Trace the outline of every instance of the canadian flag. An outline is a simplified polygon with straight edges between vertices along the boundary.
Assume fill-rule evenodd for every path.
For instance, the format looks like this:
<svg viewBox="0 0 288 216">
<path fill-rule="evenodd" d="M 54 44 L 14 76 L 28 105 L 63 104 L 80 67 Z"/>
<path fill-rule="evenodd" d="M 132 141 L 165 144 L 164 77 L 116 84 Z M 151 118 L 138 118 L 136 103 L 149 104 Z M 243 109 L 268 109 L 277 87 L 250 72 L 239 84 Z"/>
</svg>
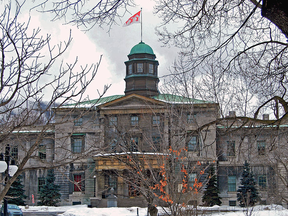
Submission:
<svg viewBox="0 0 288 216">
<path fill-rule="evenodd" d="M 136 13 L 136 14 L 132 16 L 124 23 L 123 27 L 128 26 L 131 24 L 138 23 L 140 23 L 140 19 L 141 9 L 140 11 Z"/>
</svg>

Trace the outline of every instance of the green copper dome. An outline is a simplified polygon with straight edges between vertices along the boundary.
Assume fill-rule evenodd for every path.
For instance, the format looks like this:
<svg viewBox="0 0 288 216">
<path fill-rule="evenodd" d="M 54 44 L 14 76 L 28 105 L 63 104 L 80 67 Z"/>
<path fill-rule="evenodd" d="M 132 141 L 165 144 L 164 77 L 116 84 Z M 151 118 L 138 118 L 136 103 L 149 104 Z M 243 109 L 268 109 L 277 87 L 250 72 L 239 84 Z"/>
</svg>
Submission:
<svg viewBox="0 0 288 216">
<path fill-rule="evenodd" d="M 140 43 L 134 46 L 131 50 L 129 55 L 138 54 L 140 54 L 145 53 L 154 55 L 153 49 L 148 45 L 141 41 Z"/>
</svg>

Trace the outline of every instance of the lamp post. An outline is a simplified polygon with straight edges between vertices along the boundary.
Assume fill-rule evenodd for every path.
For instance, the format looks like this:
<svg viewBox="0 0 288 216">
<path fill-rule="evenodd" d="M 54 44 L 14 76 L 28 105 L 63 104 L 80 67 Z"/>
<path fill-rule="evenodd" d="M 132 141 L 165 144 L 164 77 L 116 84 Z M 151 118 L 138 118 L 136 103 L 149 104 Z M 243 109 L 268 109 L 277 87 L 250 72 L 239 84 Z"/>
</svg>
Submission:
<svg viewBox="0 0 288 216">
<path fill-rule="evenodd" d="M 5 173 L 5 186 L 8 182 L 9 176 L 11 176 L 11 177 L 16 173 L 18 168 L 15 164 L 15 161 L 13 160 L 11 161 L 11 165 L 9 165 L 10 161 L 10 148 L 9 144 L 8 144 L 5 149 L 5 159 L 3 162 L 3 154 L 1 154 L 0 167 L 0 173 L 6 172 Z M 4 196 L 4 216 L 7 216 L 8 214 L 8 203 L 7 198 L 6 200 Z"/>
</svg>

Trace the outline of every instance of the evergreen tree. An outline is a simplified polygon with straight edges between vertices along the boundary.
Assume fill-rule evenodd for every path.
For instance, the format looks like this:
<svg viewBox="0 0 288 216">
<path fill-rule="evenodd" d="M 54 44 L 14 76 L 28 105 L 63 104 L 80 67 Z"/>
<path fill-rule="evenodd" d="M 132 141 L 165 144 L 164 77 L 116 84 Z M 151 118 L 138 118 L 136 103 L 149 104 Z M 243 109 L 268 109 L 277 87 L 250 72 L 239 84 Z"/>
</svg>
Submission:
<svg viewBox="0 0 288 216">
<path fill-rule="evenodd" d="M 250 169 L 250 166 L 248 162 L 246 161 L 245 161 L 242 174 L 241 183 L 238 190 L 237 191 L 237 199 L 239 202 L 241 207 L 250 207 L 255 205 L 259 200 L 260 199 L 258 191 L 256 187 L 256 183 L 252 172 Z"/>
<path fill-rule="evenodd" d="M 61 195 L 59 191 L 60 191 L 60 186 L 55 184 L 54 185 L 55 178 L 53 170 L 48 170 L 45 185 L 42 186 L 39 193 L 39 200 L 40 200 L 38 204 L 41 205 L 52 206 L 56 206 L 59 201 L 60 203 L 60 199 Z"/>
<path fill-rule="evenodd" d="M 209 206 L 220 205 L 222 204 L 221 199 L 221 198 L 219 195 L 219 190 L 217 184 L 217 176 L 216 178 L 214 167 L 212 166 L 209 170 L 209 180 L 207 184 L 206 189 L 204 192 L 202 199 L 202 203 L 203 202 L 205 206 Z"/>
<path fill-rule="evenodd" d="M 21 181 L 22 177 L 20 174 L 14 182 L 13 182 L 6 195 L 8 198 L 8 203 L 11 204 L 21 205 L 24 206 L 25 204 L 24 198 L 25 199 L 28 197 L 24 194 L 25 190 L 23 189 L 24 187 L 24 186 Z"/>
</svg>

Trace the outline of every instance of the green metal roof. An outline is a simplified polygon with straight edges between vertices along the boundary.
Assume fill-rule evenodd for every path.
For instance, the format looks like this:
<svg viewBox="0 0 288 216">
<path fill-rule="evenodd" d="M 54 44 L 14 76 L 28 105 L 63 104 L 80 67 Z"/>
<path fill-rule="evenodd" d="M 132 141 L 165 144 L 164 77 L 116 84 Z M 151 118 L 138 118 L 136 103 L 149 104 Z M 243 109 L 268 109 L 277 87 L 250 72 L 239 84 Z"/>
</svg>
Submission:
<svg viewBox="0 0 288 216">
<path fill-rule="evenodd" d="M 182 96 L 175 95 L 169 94 L 160 94 L 156 96 L 151 97 L 154 99 L 168 103 L 183 104 L 196 104 L 209 103 L 213 103 L 215 102 L 200 100 L 192 98 L 190 98 Z"/>
<path fill-rule="evenodd" d="M 215 103 L 213 102 L 206 101 L 190 98 L 176 95 L 168 94 L 158 94 L 160 95 L 150 97 L 156 100 L 171 104 L 196 104 L 211 103 Z M 112 95 L 114 96 L 110 96 L 99 98 L 100 99 L 89 100 L 78 103 L 63 105 L 62 108 L 71 108 L 75 107 L 80 108 L 87 108 L 96 107 L 101 105 L 112 101 L 123 97 L 126 95 Z"/>
<path fill-rule="evenodd" d="M 154 55 L 153 49 L 148 45 L 141 41 L 140 43 L 134 46 L 131 50 L 129 55 L 136 54 L 144 54 L 142 53 L 150 54 Z"/>
</svg>

